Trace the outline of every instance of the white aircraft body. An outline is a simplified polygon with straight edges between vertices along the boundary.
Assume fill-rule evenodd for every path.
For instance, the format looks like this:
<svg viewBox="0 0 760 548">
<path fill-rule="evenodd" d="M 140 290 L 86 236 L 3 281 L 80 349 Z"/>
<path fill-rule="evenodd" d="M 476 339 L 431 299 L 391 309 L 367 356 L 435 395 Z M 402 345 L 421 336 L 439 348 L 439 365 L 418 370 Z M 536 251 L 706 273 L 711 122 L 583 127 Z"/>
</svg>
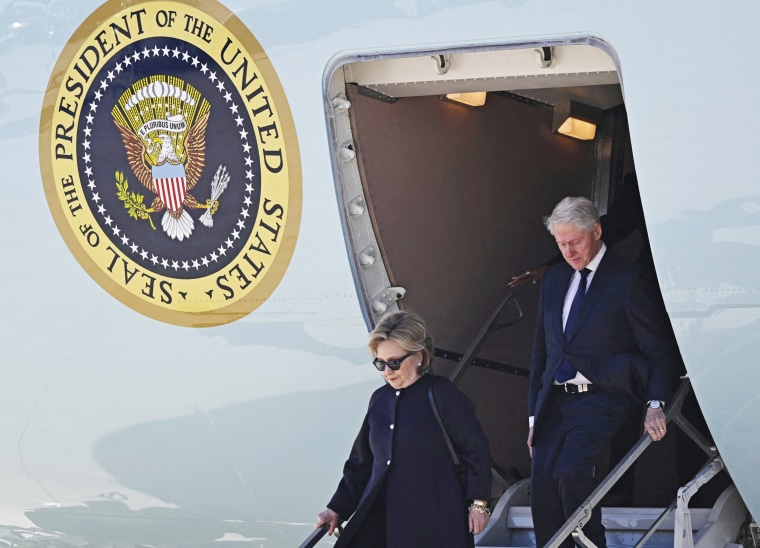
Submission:
<svg viewBox="0 0 760 548">
<path fill-rule="evenodd" d="M 754 51 L 760 11 L 758 2 L 662 2 L 391 0 L 372 2 L 283 0 L 18 2 L 0 1 L 0 130 L 5 185 L 0 232 L 3 379 L 0 400 L 0 544 L 11 546 L 216 546 L 224 542 L 267 547 L 298 546 L 333 493 L 370 395 L 382 382 L 365 349 L 366 332 L 386 310 L 409 306 L 428 318 L 440 352 L 435 371 L 450 375 L 455 363 L 441 354 L 464 355 L 506 291 L 509 278 L 552 257 L 557 249 L 539 221 L 563 195 L 586 193 L 606 212 L 634 164 L 656 273 L 685 366 L 712 440 L 750 516 L 760 516 L 760 373 L 755 365 L 760 318 L 760 196 L 754 145 L 760 114 L 753 111 L 758 81 Z M 529 474 L 525 389 L 537 285 L 514 289 L 526 318 L 483 345 L 484 360 L 500 367 L 470 367 L 459 385 L 474 400 L 498 466 L 523 478 Z M 569 100 L 591 104 L 604 116 L 596 140 L 582 142 L 552 133 L 552 111 Z M 443 94 L 489 92 L 485 107 L 465 107 L 440 99 Z M 179 180 L 179 199 L 160 185 Z M 641 507 L 647 505 L 648 483 L 640 481 Z"/>
</svg>

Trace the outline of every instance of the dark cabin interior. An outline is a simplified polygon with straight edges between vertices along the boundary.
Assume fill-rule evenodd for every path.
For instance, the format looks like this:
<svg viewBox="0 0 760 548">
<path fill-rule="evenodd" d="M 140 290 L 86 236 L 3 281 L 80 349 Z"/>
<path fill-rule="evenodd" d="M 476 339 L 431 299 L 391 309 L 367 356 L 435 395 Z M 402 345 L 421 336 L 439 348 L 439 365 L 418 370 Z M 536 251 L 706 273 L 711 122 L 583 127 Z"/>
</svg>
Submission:
<svg viewBox="0 0 760 548">
<path fill-rule="evenodd" d="M 595 140 L 581 141 L 553 133 L 551 94 L 508 92 L 489 92 L 484 107 L 468 107 L 433 96 L 403 97 L 393 102 L 379 100 L 355 84 L 346 84 L 346 97 L 351 103 L 350 118 L 357 161 L 369 213 L 391 284 L 404 287 L 407 293 L 398 304 L 422 314 L 436 340 L 437 357 L 432 368 L 437 375 L 450 376 L 502 300 L 513 294 L 495 323 L 509 326 L 487 332 L 470 365 L 455 382 L 472 400 L 491 444 L 494 468 L 504 481 L 494 482 L 494 498 L 512 482 L 530 475 L 530 460 L 526 444 L 528 431 L 527 408 L 528 375 L 539 285 L 529 282 L 510 290 L 508 283 L 512 277 L 556 257 L 559 250 L 541 222 L 559 200 L 568 195 L 587 195 L 604 214 L 620 192 L 625 175 L 635 171 L 625 111 L 618 85 L 612 96 L 620 98 L 605 104 Z M 707 459 L 685 435 L 677 432 L 649 448 L 634 467 L 632 491 L 622 486 L 610 493 L 608 505 L 665 506 Z M 642 230 L 635 230 L 611 247 L 618 253 L 635 260 L 648 243 Z M 690 420 L 709 436 L 694 398 L 684 406 Z M 694 505 L 709 505 L 722 490 L 723 480 L 701 493 Z M 638 434 L 621 443 L 623 455 Z M 569 94 L 591 94 L 595 90 L 573 89 Z"/>
</svg>

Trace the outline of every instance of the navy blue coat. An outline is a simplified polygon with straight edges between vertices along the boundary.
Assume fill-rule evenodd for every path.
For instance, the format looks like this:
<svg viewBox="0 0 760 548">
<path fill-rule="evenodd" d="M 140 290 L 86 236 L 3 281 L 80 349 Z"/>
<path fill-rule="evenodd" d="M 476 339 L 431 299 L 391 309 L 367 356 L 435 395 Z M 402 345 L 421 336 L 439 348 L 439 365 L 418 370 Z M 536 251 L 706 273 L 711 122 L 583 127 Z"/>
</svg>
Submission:
<svg viewBox="0 0 760 548">
<path fill-rule="evenodd" d="M 672 382 L 675 372 L 674 349 L 668 336 L 667 316 L 657 296 L 659 290 L 642 267 L 617 256 L 608 247 L 590 284 L 572 334 L 563 334 L 562 317 L 563 304 L 570 280 L 575 271 L 566 262 L 547 269 L 542 282 L 532 357 L 529 398 L 529 416 L 535 416 L 533 440 L 534 445 L 541 434 L 541 415 L 555 375 L 562 360 L 565 355 L 577 370 L 602 389 L 634 403 L 650 400 L 667 400 L 671 394 Z"/>
<path fill-rule="evenodd" d="M 384 484 L 386 489 L 387 545 L 394 548 L 460 547 L 473 546 L 473 537 L 468 530 L 468 506 L 471 499 L 489 500 L 491 484 L 491 461 L 488 442 L 477 419 L 471 401 L 447 379 L 426 374 L 407 388 L 396 390 L 387 384 L 376 391 L 370 399 L 368 411 L 344 468 L 343 477 L 328 507 L 345 519 L 353 514 L 335 547 L 350 546 L 351 538 L 363 524 L 379 490 Z M 466 494 L 455 472 L 455 467 L 428 399 L 428 390 L 432 384 L 437 407 L 451 439 L 466 468 L 468 485 Z"/>
</svg>

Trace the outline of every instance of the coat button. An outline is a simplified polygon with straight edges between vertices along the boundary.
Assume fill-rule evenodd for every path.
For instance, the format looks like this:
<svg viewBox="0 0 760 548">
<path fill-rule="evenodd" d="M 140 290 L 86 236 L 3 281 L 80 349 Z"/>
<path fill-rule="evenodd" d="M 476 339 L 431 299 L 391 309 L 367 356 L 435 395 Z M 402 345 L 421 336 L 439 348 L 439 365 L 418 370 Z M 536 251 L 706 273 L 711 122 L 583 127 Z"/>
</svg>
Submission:
<svg viewBox="0 0 760 548">
<path fill-rule="evenodd" d="M 400 390 L 397 390 L 396 392 L 396 396 L 399 396 L 400 394 Z"/>
<path fill-rule="evenodd" d="M 394 429 L 394 424 L 391 424 L 389 428 L 392 430 Z"/>
<path fill-rule="evenodd" d="M 390 465 L 391 461 L 392 460 L 388 460 L 387 463 L 387 465 Z"/>
</svg>

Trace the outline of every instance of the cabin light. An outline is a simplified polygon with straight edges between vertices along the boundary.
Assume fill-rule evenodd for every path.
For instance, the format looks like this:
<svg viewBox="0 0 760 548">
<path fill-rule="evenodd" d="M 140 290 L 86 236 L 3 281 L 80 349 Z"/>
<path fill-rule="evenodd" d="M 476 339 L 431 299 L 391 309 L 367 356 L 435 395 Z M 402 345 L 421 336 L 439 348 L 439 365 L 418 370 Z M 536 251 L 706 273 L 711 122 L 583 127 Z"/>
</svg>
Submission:
<svg viewBox="0 0 760 548">
<path fill-rule="evenodd" d="M 339 94 L 332 99 L 331 103 L 334 110 L 336 114 L 342 112 L 347 111 L 351 107 L 351 103 L 347 99 L 344 94 Z"/>
<path fill-rule="evenodd" d="M 402 287 L 390 287 L 385 289 L 379 294 L 374 297 L 371 302 L 372 311 L 377 315 L 382 315 L 387 310 L 389 306 L 405 296 L 406 292 L 406 289 Z"/>
<path fill-rule="evenodd" d="M 552 132 L 560 134 L 580 140 L 593 140 L 595 136 L 597 124 L 601 121 L 601 111 L 597 108 L 574 101 L 569 100 L 558 103 L 554 108 Z"/>
<path fill-rule="evenodd" d="M 596 130 L 596 125 L 592 123 L 579 119 L 568 117 L 560 126 L 557 130 L 558 133 L 581 140 L 590 140 L 594 139 Z"/>
<path fill-rule="evenodd" d="M 355 219 L 363 215 L 366 209 L 366 205 L 363 196 L 359 196 L 348 203 L 348 211 L 350 216 Z"/>
<path fill-rule="evenodd" d="M 369 246 L 360 252 L 358 256 L 360 265 L 365 269 L 373 266 L 376 260 L 376 252 L 373 246 Z"/>
<path fill-rule="evenodd" d="M 450 93 L 445 96 L 447 99 L 458 102 L 470 106 L 476 107 L 485 105 L 486 99 L 486 92 L 471 92 L 467 93 Z"/>
<path fill-rule="evenodd" d="M 352 161 L 356 156 L 356 154 L 354 146 L 352 142 L 347 142 L 342 145 L 338 151 L 338 155 L 342 162 L 346 163 Z"/>
<path fill-rule="evenodd" d="M 451 55 L 449 54 L 444 55 L 440 54 L 431 56 L 431 58 L 435 61 L 436 65 L 436 72 L 440 75 L 444 75 L 449 71 L 451 63 Z"/>
</svg>

